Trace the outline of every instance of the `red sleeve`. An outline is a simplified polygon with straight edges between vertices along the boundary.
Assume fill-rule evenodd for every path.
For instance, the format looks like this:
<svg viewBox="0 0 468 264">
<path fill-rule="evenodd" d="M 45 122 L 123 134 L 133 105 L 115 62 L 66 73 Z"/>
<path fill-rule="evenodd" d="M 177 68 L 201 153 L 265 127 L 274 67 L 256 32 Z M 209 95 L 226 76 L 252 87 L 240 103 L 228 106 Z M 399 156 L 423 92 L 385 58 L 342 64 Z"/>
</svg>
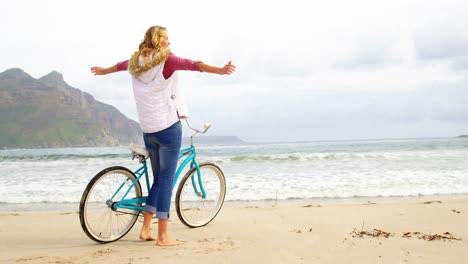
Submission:
<svg viewBox="0 0 468 264">
<path fill-rule="evenodd" d="M 168 58 L 165 63 L 163 71 L 163 75 L 165 79 L 168 79 L 174 72 L 178 70 L 193 71 L 201 71 L 199 65 L 200 61 L 194 61 L 176 56 L 173 54 L 171 52 Z"/>
<path fill-rule="evenodd" d="M 124 71 L 128 70 L 128 60 L 120 62 L 117 63 L 117 70 L 120 71 Z"/>
</svg>

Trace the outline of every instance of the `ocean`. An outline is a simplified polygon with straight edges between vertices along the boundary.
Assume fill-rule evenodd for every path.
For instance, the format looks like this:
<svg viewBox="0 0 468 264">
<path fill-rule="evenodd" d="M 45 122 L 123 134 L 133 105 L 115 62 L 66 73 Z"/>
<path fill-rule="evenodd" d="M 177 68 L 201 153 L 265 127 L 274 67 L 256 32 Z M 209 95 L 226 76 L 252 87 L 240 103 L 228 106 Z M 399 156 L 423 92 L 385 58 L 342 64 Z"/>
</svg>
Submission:
<svg viewBox="0 0 468 264">
<path fill-rule="evenodd" d="M 214 162 L 224 171 L 227 183 L 226 202 L 293 201 L 299 199 L 334 199 L 386 197 L 417 197 L 439 195 L 468 195 L 468 138 L 433 138 L 431 139 L 411 139 L 307 142 L 287 143 L 270 143 L 221 146 L 198 146 L 198 161 Z M 87 184 L 93 176 L 106 167 L 120 165 L 135 171 L 139 166 L 138 161 L 132 159 L 127 146 L 116 147 L 0 150 L 0 211 L 29 210 L 53 210 L 68 209 L 77 210 L 81 196 Z"/>
</svg>

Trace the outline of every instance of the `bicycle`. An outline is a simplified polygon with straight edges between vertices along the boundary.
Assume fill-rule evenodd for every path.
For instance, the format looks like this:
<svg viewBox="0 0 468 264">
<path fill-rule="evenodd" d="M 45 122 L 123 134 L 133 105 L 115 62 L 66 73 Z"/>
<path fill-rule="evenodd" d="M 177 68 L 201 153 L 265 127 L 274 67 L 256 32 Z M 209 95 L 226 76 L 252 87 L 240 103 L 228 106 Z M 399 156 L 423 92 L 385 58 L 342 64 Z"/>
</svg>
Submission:
<svg viewBox="0 0 468 264">
<path fill-rule="evenodd" d="M 88 184 L 84 191 L 80 201 L 79 214 L 81 226 L 88 237 L 99 243 L 109 243 L 120 239 L 128 233 L 142 214 L 147 196 L 143 196 L 140 180 L 144 176 L 148 194 L 151 186 L 149 181 L 148 170 L 146 161 L 150 155 L 144 147 L 131 144 L 129 147 L 132 153 L 132 159 L 137 158 L 142 165 L 133 172 L 124 166 L 115 166 L 106 168 L 95 175 Z M 218 166 L 212 163 L 198 163 L 196 159 L 196 149 L 194 145 L 194 137 L 200 133 L 206 133 L 212 124 L 206 123 L 203 131 L 193 128 L 186 118 L 187 126 L 194 131 L 190 138 L 190 146 L 180 150 L 179 161 L 183 160 L 178 166 L 173 184 L 174 189 L 180 175 L 186 166 L 190 166 L 178 186 L 175 201 L 177 214 L 182 223 L 188 227 L 193 228 L 205 226 L 217 216 L 224 202 L 226 190 L 226 184 L 224 174 Z"/>
</svg>

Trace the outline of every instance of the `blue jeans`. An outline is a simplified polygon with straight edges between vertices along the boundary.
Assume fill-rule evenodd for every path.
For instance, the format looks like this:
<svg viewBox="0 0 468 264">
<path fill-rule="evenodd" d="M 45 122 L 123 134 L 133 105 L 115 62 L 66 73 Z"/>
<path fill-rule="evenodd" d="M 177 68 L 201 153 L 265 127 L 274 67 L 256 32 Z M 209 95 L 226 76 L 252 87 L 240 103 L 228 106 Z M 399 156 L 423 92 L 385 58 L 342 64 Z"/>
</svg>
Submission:
<svg viewBox="0 0 468 264">
<path fill-rule="evenodd" d="M 168 219 L 170 209 L 173 185 L 178 159 L 182 136 L 182 127 L 180 121 L 178 121 L 170 127 L 161 131 L 153 133 L 144 133 L 144 141 L 146 149 L 149 151 L 152 170 L 154 178 L 152 186 L 145 205 L 145 211 L 152 212 L 159 219 Z"/>
</svg>

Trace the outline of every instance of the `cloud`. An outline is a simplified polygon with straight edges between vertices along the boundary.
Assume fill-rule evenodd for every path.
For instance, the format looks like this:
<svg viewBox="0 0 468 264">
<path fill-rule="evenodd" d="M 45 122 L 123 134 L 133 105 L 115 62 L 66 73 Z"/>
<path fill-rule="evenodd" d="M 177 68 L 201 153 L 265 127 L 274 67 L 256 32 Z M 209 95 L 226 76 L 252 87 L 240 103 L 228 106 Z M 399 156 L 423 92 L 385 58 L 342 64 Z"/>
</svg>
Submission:
<svg viewBox="0 0 468 264">
<path fill-rule="evenodd" d="M 358 39 L 348 45 L 346 52 L 343 52 L 341 56 L 337 58 L 333 66 L 335 69 L 350 70 L 371 70 L 402 62 L 402 56 L 396 46 L 397 39 L 392 39 L 391 36 L 384 36 L 378 37 L 378 34 L 367 33 L 367 34 L 359 36 Z"/>
<path fill-rule="evenodd" d="M 453 18 L 452 19 L 443 21 L 436 23 L 427 24 L 416 30 L 414 34 L 415 51 L 418 59 L 424 61 L 446 61 L 450 62 L 454 70 L 464 70 L 468 68 L 468 33 L 465 28 L 468 28 L 468 19 Z"/>
<path fill-rule="evenodd" d="M 452 68 L 455 70 L 460 71 L 467 71 L 468 69 L 468 55 L 464 56 L 461 56 L 457 57 L 456 61 L 452 64 Z"/>
<path fill-rule="evenodd" d="M 329 91 L 325 89 L 313 88 L 301 91 L 289 90 L 290 94 L 265 93 L 261 96 L 255 93 L 239 102 L 238 107 L 233 107 L 232 101 L 237 101 L 237 98 L 227 98 L 219 97 L 212 103 L 204 106 L 222 110 L 219 116 L 215 123 L 221 127 L 213 133 L 234 133 L 250 141 L 287 140 L 313 140 L 379 138 L 410 137 L 449 136 L 460 134 L 468 125 L 468 99 L 465 88 L 468 82 L 462 81 L 453 83 L 447 82 L 435 82 L 430 85 L 410 91 L 389 88 L 384 90 L 364 91 Z M 194 111 L 203 115 L 204 110 L 195 106 Z M 205 116 L 214 116 L 208 112 Z"/>
<path fill-rule="evenodd" d="M 87 0 L 62 2 L 45 0 L 39 1 L 6 1 L 0 21 L 5 26 L 0 28 L 0 32 L 5 38 L 0 44 L 0 71 L 15 67 L 21 68 L 37 79 L 55 69 L 62 73 L 67 83 L 93 95 L 96 99 L 113 105 L 129 117 L 137 119 L 129 74 L 125 73 L 95 77 L 89 71 L 90 66 L 110 66 L 129 57 L 130 53 L 135 50 L 149 25 L 158 24 L 168 27 L 172 51 L 179 56 L 220 66 L 231 60 L 238 68 L 233 76 L 221 76 L 195 72 L 182 72 L 180 76 L 194 124 L 214 121 L 209 133 L 215 135 L 238 135 L 250 141 L 306 140 L 451 135 L 468 129 L 466 120 L 468 99 L 466 75 L 468 67 L 468 35 L 467 2 L 454 0 L 438 1 L 364 1 L 253 1 L 179 1 L 160 3 L 145 1 L 138 2 L 149 9 L 177 10 L 177 16 L 172 12 L 129 12 L 136 4 L 116 1 L 110 13 L 106 3 Z"/>
</svg>

